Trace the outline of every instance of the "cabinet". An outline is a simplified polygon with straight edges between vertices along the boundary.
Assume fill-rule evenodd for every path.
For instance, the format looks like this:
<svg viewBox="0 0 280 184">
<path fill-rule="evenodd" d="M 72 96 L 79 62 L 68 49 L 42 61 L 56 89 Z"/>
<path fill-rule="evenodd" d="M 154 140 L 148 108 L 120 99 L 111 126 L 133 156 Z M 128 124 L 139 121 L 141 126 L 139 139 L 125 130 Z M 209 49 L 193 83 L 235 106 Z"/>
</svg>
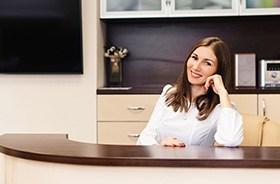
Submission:
<svg viewBox="0 0 280 184">
<path fill-rule="evenodd" d="M 98 95 L 97 98 L 97 126 L 98 131 L 97 136 L 97 140 L 99 144 L 135 144 L 139 135 L 146 125 L 151 115 L 155 105 L 160 95 Z"/>
<path fill-rule="evenodd" d="M 238 111 L 242 113 L 254 114 L 257 115 L 266 116 L 271 120 L 276 122 L 280 122 L 279 110 L 280 96 L 279 94 L 230 94 L 230 99 L 237 104 Z"/>
<path fill-rule="evenodd" d="M 97 116 L 98 122 L 97 127 L 98 131 L 97 138 L 99 144 L 117 144 L 134 145 L 136 142 L 139 135 L 146 125 L 149 120 L 155 105 L 160 95 L 97 95 Z M 256 94 L 241 94 L 235 95 L 231 94 L 230 99 L 238 106 L 238 111 L 242 113 L 257 114 L 257 98 L 258 98 Z"/>
<path fill-rule="evenodd" d="M 258 113 L 258 95 L 256 94 L 229 94 L 231 101 L 235 103 L 237 106 L 237 108 L 238 112 L 242 113 L 251 114 L 257 115 Z"/>
<path fill-rule="evenodd" d="M 266 116 L 271 120 L 280 123 L 279 107 L 280 99 L 280 94 L 230 94 L 230 99 L 237 104 L 238 111 L 242 113 L 254 114 L 257 115 Z"/>
<path fill-rule="evenodd" d="M 234 0 L 197 0 L 193 1 L 187 0 L 171 0 L 168 7 L 169 9 L 168 13 L 169 12 L 168 16 L 171 17 L 197 17 L 218 16 L 234 16 L 238 15 L 238 5 L 239 5 L 238 1 Z"/>
<path fill-rule="evenodd" d="M 100 18 L 136 18 L 143 18 L 166 17 L 180 17 L 203 16 L 215 16 L 238 15 L 238 2 L 234 0 L 197 0 L 193 1 L 189 0 L 136 0 L 101 0 L 100 3 Z"/>
<path fill-rule="evenodd" d="M 280 123 L 280 115 L 279 111 L 280 95 L 278 94 L 259 94 L 258 97 L 258 109 L 259 115 L 264 115 L 270 118 L 270 120 Z"/>
<path fill-rule="evenodd" d="M 241 4 L 240 11 L 240 15 L 279 15 L 280 13 L 280 1 L 278 0 L 243 0 Z"/>
<path fill-rule="evenodd" d="M 113 18 L 146 18 L 161 17 L 165 17 L 167 14 L 167 4 L 165 0 L 152 0 L 154 1 L 148 0 L 100 0 L 100 18 L 104 18 L 104 19 L 108 18 L 112 19 Z"/>
<path fill-rule="evenodd" d="M 148 0 L 100 0 L 100 18 L 106 19 L 123 18 L 134 18 L 175 17 L 196 17 L 219 16 L 227 16 L 250 15 L 280 15 L 280 0 L 238 0 L 240 1 L 232 0 L 152 0 L 154 1 Z"/>
</svg>

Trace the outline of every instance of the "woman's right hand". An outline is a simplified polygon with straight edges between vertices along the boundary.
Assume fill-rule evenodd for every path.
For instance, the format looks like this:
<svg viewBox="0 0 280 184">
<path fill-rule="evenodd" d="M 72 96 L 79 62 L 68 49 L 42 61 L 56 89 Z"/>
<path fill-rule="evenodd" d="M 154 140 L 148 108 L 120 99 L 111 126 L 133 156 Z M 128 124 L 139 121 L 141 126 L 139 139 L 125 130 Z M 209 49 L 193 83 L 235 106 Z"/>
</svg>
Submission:
<svg viewBox="0 0 280 184">
<path fill-rule="evenodd" d="M 160 144 L 161 146 L 172 147 L 185 147 L 185 143 L 182 142 L 173 137 L 170 136 L 166 138 L 167 139 L 162 140 Z"/>
</svg>

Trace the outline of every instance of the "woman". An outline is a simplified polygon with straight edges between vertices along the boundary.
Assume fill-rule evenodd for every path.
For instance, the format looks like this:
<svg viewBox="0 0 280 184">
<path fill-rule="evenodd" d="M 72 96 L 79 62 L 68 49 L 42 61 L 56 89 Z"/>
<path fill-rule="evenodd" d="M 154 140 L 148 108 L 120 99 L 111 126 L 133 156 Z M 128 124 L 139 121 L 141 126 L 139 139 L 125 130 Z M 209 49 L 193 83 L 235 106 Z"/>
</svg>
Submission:
<svg viewBox="0 0 280 184">
<path fill-rule="evenodd" d="M 221 145 L 233 147 L 240 145 L 243 140 L 242 117 L 236 110 L 235 106 L 230 101 L 227 89 L 230 81 L 230 53 L 226 44 L 220 39 L 216 37 L 210 37 L 201 40 L 193 47 L 184 65 L 183 70 L 174 86 L 168 85 L 165 86 L 156 105 L 152 115 L 146 127 L 142 132 L 137 142 L 138 145 L 157 145 L 177 147 L 181 147 L 194 145 L 201 146 L 212 146 L 215 141 Z"/>
</svg>

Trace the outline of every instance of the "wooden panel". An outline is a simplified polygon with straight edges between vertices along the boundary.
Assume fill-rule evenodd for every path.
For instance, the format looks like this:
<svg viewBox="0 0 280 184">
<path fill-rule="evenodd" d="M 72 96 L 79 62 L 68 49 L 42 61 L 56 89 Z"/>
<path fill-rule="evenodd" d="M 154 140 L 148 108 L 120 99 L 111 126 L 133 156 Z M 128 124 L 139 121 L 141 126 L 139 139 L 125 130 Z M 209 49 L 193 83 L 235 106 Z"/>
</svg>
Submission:
<svg viewBox="0 0 280 184">
<path fill-rule="evenodd" d="M 149 120 L 155 105 L 159 97 L 159 95 L 98 95 L 97 98 L 98 107 L 97 110 L 98 121 L 147 121 Z M 136 109 L 139 108 L 141 109 Z"/>
<path fill-rule="evenodd" d="M 98 126 L 98 143 L 101 144 L 111 144 L 130 145 L 135 145 L 138 137 L 143 129 L 145 128 L 146 124 L 147 123 L 138 123 L 132 122 L 120 123 L 112 122 L 100 123 L 99 121 Z"/>
<path fill-rule="evenodd" d="M 166 19 L 136 19 L 105 21 L 106 27 L 106 35 L 107 41 L 106 46 L 115 45 L 127 48 L 130 52 L 129 56 L 123 61 L 123 85 L 135 87 L 155 87 L 174 82 L 178 77 L 181 70 L 187 54 L 194 43 L 203 37 L 212 36 L 217 36 L 223 39 L 230 47 L 232 54 L 232 62 L 234 53 L 244 53 L 253 52 L 257 54 L 256 62 L 264 58 L 279 59 L 279 46 L 280 39 L 279 35 L 280 29 L 280 16 L 266 16 L 244 17 L 236 16 L 238 17 L 214 17 L 188 18 L 174 19 L 170 18 Z"/>
<path fill-rule="evenodd" d="M 238 112 L 243 113 L 255 115 L 259 114 L 258 113 L 258 107 L 257 102 L 258 104 L 258 98 L 257 94 L 249 94 L 236 95 L 230 94 L 232 95 L 229 95 L 232 102 L 234 102 L 237 106 L 237 108 Z"/>
</svg>

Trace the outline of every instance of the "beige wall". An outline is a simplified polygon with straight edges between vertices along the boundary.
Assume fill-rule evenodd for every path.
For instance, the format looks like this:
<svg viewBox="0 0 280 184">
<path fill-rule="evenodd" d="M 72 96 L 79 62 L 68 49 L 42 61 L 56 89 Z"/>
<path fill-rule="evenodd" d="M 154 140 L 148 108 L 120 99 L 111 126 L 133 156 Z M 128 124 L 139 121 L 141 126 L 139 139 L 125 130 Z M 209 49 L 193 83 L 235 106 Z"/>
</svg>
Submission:
<svg viewBox="0 0 280 184">
<path fill-rule="evenodd" d="M 96 143 L 96 96 L 97 74 L 97 60 L 102 59 L 102 54 L 96 50 L 102 50 L 102 37 L 96 35 L 99 28 L 98 5 L 96 0 L 82 0 L 83 18 L 83 31 L 84 71 L 84 75 L 12 75 L 0 74 L 0 134 L 11 133 L 68 133 L 70 138 L 81 141 Z M 3 183 L 3 160 L 0 156 L 0 183 Z"/>
<path fill-rule="evenodd" d="M 15 132 L 17 133 L 24 132 L 28 133 L 32 132 L 36 133 L 40 132 L 47 133 L 69 133 L 71 139 L 93 142 L 96 142 L 96 95 L 97 73 L 97 31 L 98 15 L 96 1 L 88 0 L 83 0 L 82 9 L 83 7 L 83 37 L 84 59 L 84 75 L 12 75 L 0 74 L 0 134 Z"/>
</svg>

